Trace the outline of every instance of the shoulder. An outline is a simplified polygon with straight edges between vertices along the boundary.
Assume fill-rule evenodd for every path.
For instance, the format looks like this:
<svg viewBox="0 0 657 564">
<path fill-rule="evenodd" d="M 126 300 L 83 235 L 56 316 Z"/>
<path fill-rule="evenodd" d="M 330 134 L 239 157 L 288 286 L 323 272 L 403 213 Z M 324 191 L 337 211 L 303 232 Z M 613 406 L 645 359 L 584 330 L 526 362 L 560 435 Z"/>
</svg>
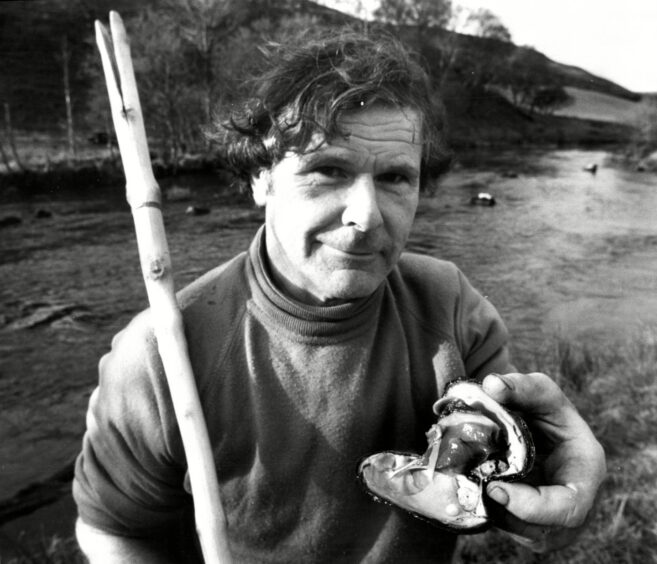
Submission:
<svg viewBox="0 0 657 564">
<path fill-rule="evenodd" d="M 404 310 L 428 332 L 452 339 L 460 351 L 468 374 L 475 375 L 492 367 L 509 366 L 506 346 L 508 335 L 505 325 L 496 309 L 485 296 L 475 289 L 458 267 L 451 262 L 414 254 L 406 253 L 401 258 L 398 266 L 389 280 L 400 309 Z"/>
<path fill-rule="evenodd" d="M 239 318 L 239 311 L 245 307 L 245 295 L 248 290 L 245 271 L 246 253 L 242 253 L 227 262 L 211 270 L 180 291 L 177 296 L 183 315 L 186 335 L 191 357 L 208 347 L 203 335 L 212 334 L 219 336 L 228 332 L 218 330 L 218 325 L 225 328 L 227 324 Z M 151 387 L 160 387 L 162 368 L 157 346 L 150 309 L 146 309 L 135 316 L 126 327 L 115 336 L 112 342 L 111 352 L 104 356 L 101 363 L 106 364 L 112 373 L 133 374 L 141 374 L 141 378 L 133 379 Z M 149 375 L 146 379 L 142 375 Z"/>
<path fill-rule="evenodd" d="M 224 301 L 234 293 L 242 294 L 247 288 L 247 277 L 245 269 L 247 260 L 247 252 L 242 252 L 229 261 L 218 266 L 207 272 L 184 288 L 178 294 L 179 305 L 183 311 L 194 308 L 200 302 L 206 304 L 215 300 Z"/>
<path fill-rule="evenodd" d="M 452 262 L 424 255 L 412 253 L 403 253 L 399 262 L 399 271 L 406 284 L 412 284 L 419 289 L 425 288 L 435 290 L 436 286 L 455 291 L 458 291 L 460 280 L 463 275 L 457 266 Z"/>
<path fill-rule="evenodd" d="M 247 253 L 242 253 L 233 259 L 210 271 L 195 281 L 180 292 L 178 297 L 183 313 L 188 350 L 199 385 L 203 386 L 202 381 L 210 380 L 213 368 L 227 352 L 233 339 L 239 332 L 239 326 L 243 319 L 247 310 L 247 304 L 251 297 L 251 270 Z"/>
<path fill-rule="evenodd" d="M 394 292 L 403 303 L 403 307 L 410 310 L 417 316 L 423 318 L 429 316 L 433 313 L 444 319 L 446 315 L 452 316 L 463 292 L 464 276 L 454 263 L 432 257 L 411 253 L 404 253 L 389 279 Z"/>
<path fill-rule="evenodd" d="M 410 314 L 427 329 L 454 336 L 458 339 L 463 325 L 476 321 L 471 314 L 478 310 L 484 310 L 493 316 L 497 315 L 493 307 L 483 295 L 475 289 L 459 268 L 452 262 L 418 254 L 404 253 L 389 279 L 390 286 L 399 306 Z"/>
<path fill-rule="evenodd" d="M 214 268 L 203 275 L 178 292 L 176 297 L 185 320 L 186 328 L 191 324 L 195 324 L 195 317 L 210 314 L 216 307 L 238 305 L 240 301 L 235 299 L 236 295 L 245 296 L 248 288 L 245 271 L 246 253 L 241 253 L 227 262 Z M 156 348 L 156 342 L 149 308 L 135 316 L 126 327 L 115 336 L 112 343 L 112 349 L 120 348 L 125 349 L 150 350 Z"/>
</svg>

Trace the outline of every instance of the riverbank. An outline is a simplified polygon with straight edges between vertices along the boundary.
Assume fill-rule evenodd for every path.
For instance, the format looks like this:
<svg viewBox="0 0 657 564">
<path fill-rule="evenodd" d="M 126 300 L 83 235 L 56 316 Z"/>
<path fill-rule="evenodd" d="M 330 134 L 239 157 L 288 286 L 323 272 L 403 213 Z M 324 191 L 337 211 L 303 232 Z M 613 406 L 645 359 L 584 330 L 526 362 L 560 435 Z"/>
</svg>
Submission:
<svg viewBox="0 0 657 564">
<path fill-rule="evenodd" d="M 522 152 L 558 149 L 599 149 L 616 152 L 621 157 L 633 141 L 634 128 L 627 124 L 565 116 L 524 113 L 496 96 L 484 96 L 481 100 L 464 102 L 469 97 L 459 90 L 451 93 L 446 103 L 449 107 L 447 129 L 448 144 L 457 158 L 472 151 L 503 151 L 516 150 Z M 74 158 L 65 150 L 66 142 L 58 132 L 16 132 L 17 156 L 6 163 L 0 162 L 0 200 L 28 198 L 43 194 L 56 198 L 60 193 L 85 187 L 90 190 L 123 183 L 125 179 L 117 147 L 90 143 L 88 134 L 82 134 L 76 141 L 77 149 Z M 173 161 L 152 155 L 153 170 L 157 179 L 169 179 L 180 175 L 216 173 L 222 183 L 230 182 L 230 176 L 218 152 L 214 150 L 206 153 L 183 154 Z"/>
</svg>

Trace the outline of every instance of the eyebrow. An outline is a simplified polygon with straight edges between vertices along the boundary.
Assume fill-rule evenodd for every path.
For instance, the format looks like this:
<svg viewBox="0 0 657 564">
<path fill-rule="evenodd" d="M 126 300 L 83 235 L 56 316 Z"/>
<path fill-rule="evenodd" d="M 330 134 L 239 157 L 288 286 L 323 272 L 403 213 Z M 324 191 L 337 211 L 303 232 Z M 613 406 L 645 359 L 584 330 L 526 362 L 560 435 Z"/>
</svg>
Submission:
<svg viewBox="0 0 657 564">
<path fill-rule="evenodd" d="M 304 168 L 309 168 L 318 164 L 345 165 L 353 165 L 353 160 L 350 156 L 351 152 L 341 148 L 333 146 L 328 146 L 300 155 L 300 159 L 301 163 Z M 386 169 L 402 169 L 411 172 L 416 172 L 418 168 L 415 161 L 401 154 L 398 154 L 386 160 Z"/>
</svg>

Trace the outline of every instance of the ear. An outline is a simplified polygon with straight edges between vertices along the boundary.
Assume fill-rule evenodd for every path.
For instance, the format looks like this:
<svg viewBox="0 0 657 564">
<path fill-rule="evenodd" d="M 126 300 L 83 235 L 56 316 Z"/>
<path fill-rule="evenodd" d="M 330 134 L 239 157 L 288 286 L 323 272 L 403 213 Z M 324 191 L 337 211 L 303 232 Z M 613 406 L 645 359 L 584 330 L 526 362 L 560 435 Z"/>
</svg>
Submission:
<svg viewBox="0 0 657 564">
<path fill-rule="evenodd" d="M 251 177 L 251 185 L 253 198 L 257 206 L 264 207 L 266 203 L 266 199 L 271 185 L 271 175 L 269 170 L 263 169 Z"/>
</svg>

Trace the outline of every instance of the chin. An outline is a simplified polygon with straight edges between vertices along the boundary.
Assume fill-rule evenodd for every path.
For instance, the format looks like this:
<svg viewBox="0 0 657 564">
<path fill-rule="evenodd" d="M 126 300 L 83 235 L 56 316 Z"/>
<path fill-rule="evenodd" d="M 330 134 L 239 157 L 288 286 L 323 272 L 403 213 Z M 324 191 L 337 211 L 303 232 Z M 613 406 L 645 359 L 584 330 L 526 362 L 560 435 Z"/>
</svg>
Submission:
<svg viewBox="0 0 657 564">
<path fill-rule="evenodd" d="M 329 277 L 330 285 L 326 284 L 327 280 L 323 280 L 322 302 L 326 304 L 337 302 L 346 302 L 367 297 L 374 293 L 379 287 L 385 278 L 383 275 L 375 275 L 371 273 L 355 272 L 340 272 L 336 273 Z"/>
</svg>

